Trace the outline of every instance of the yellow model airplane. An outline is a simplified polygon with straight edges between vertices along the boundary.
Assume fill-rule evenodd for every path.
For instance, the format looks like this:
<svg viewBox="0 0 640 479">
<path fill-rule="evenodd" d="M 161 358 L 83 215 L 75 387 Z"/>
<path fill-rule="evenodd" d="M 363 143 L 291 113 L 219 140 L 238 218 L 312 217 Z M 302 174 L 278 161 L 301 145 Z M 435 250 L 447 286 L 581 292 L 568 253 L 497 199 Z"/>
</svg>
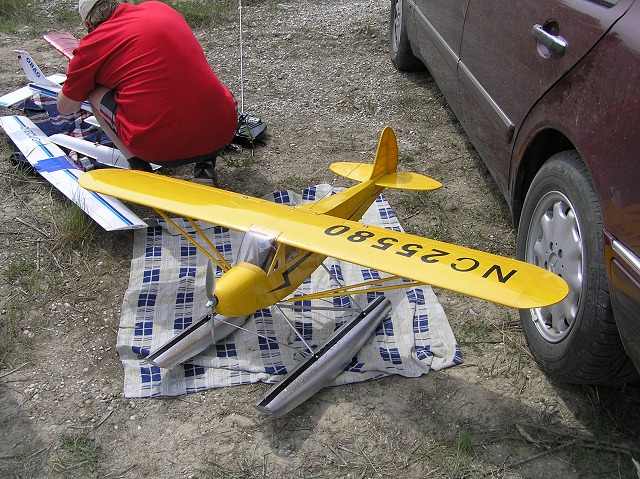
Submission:
<svg viewBox="0 0 640 479">
<path fill-rule="evenodd" d="M 508 258 L 405 233 L 359 223 L 359 219 L 386 187 L 425 191 L 440 188 L 440 183 L 423 175 L 397 171 L 398 149 L 395 134 L 389 126 L 382 132 L 373 164 L 335 163 L 331 165 L 332 171 L 347 178 L 358 181 L 357 185 L 313 203 L 292 207 L 232 192 L 145 172 L 110 169 L 94 170 L 80 176 L 80 185 L 87 189 L 153 208 L 175 226 L 166 213 L 186 217 L 200 234 L 195 219 L 246 233 L 235 265 L 231 266 L 209 242 L 210 252 L 183 231 L 181 232 L 225 272 L 216 282 L 207 273 L 207 289 L 212 308 L 221 317 L 243 317 L 282 301 L 297 302 L 321 297 L 342 296 L 367 290 L 381 291 L 421 284 L 428 284 L 516 308 L 537 308 L 560 302 L 566 295 L 569 288 L 562 278 L 537 266 Z M 388 278 L 338 288 L 308 296 L 287 298 L 328 256 L 391 274 Z M 405 277 L 414 282 L 390 285 L 385 283 Z M 355 351 L 349 350 L 345 355 L 350 360 Z"/>
<path fill-rule="evenodd" d="M 154 208 L 166 217 L 165 212 L 246 232 L 258 233 L 262 238 L 257 261 L 240 261 L 233 267 L 221 265 L 227 271 L 215 285 L 215 312 L 227 316 L 247 315 L 282 300 L 291 293 L 329 256 L 392 274 L 391 280 L 402 277 L 516 308 L 536 308 L 560 302 L 568 292 L 568 286 L 559 276 L 533 265 L 512 259 L 409 234 L 363 224 L 357 222 L 385 187 L 415 190 L 432 190 L 441 187 L 440 183 L 423 175 L 396 171 L 398 152 L 395 134 L 389 126 L 382 132 L 373 165 L 354 163 L 333 163 L 331 168 L 335 173 L 361 183 L 342 192 L 307 205 L 291 207 L 244 195 L 145 172 L 102 169 L 83 174 L 79 181 L 84 188 Z M 349 294 L 344 290 L 330 292 L 332 296 Z"/>
</svg>

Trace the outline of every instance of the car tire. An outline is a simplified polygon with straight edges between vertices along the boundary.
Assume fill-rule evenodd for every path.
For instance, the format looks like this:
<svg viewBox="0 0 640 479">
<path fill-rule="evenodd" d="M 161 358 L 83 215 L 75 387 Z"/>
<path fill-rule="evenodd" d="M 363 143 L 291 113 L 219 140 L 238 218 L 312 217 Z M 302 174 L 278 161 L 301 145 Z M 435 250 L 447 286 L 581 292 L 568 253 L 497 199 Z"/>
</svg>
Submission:
<svg viewBox="0 0 640 479">
<path fill-rule="evenodd" d="M 422 63 L 413 53 L 412 48 L 407 35 L 404 17 L 403 0 L 391 0 L 389 28 L 389 39 L 390 57 L 393 64 L 398 71 L 412 71 L 426 69 Z"/>
<path fill-rule="evenodd" d="M 517 241 L 517 254 L 518 258 L 559 274 L 569 285 L 569 294 L 561 303 L 547 307 L 521 311 L 520 316 L 524 335 L 534 359 L 549 375 L 563 382 L 587 384 L 616 384 L 636 379 L 637 373 L 625 352 L 613 317 L 604 258 L 603 223 L 600 206 L 588 173 L 578 151 L 566 151 L 554 155 L 545 163 L 535 177 L 526 195 L 520 220 Z"/>
</svg>

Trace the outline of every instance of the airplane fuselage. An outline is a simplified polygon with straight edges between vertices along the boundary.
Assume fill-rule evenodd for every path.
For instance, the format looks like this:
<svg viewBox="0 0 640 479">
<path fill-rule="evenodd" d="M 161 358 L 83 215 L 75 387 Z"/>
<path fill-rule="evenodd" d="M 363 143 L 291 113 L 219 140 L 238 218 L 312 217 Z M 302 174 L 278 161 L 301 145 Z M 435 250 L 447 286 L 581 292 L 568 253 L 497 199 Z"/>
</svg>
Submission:
<svg viewBox="0 0 640 479">
<path fill-rule="evenodd" d="M 273 270 L 269 274 L 259 267 L 246 262 L 240 263 L 224 274 L 216 283 L 215 294 L 218 302 L 215 308 L 216 313 L 228 316 L 244 316 L 252 314 L 261 309 L 267 308 L 280 301 L 292 293 L 325 260 L 325 256 L 301 250 L 299 257 L 279 270 Z"/>
<path fill-rule="evenodd" d="M 216 313 L 231 317 L 249 315 L 261 309 L 269 307 L 290 295 L 322 264 L 326 256 L 298 248 L 279 244 L 268 264 L 262 265 L 240 262 L 224 274 L 216 283 L 214 295 L 218 299 L 215 308 Z M 383 189 L 375 184 L 375 181 L 367 181 L 311 204 L 298 207 L 345 219 L 359 220 L 365 212 L 380 194 Z"/>
</svg>

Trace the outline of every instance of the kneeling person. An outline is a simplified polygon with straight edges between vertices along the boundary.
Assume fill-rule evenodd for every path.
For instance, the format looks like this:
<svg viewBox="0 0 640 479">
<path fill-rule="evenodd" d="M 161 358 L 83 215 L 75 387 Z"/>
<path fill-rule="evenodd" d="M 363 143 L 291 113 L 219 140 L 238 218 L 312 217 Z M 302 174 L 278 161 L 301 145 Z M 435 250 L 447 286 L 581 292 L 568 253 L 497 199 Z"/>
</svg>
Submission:
<svg viewBox="0 0 640 479">
<path fill-rule="evenodd" d="M 134 169 L 151 170 L 149 163 L 171 166 L 196 163 L 194 177 L 215 180 L 214 168 L 217 152 L 231 143 L 236 131 L 238 118 L 235 99 L 210 68 L 200 44 L 182 16 L 166 4 L 154 0 L 132 5 L 123 0 L 79 0 L 79 12 L 88 33 L 80 41 L 69 64 L 67 78 L 56 102 L 61 114 L 71 114 L 79 110 L 83 101 L 88 100 L 96 117 L 104 130 Z"/>
</svg>

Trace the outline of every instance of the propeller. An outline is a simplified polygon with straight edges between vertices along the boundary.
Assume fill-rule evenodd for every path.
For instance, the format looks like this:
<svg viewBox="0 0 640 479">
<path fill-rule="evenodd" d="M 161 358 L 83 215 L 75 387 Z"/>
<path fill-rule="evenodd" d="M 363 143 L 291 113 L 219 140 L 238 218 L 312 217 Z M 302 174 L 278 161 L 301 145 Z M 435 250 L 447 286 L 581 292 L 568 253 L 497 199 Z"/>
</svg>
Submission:
<svg viewBox="0 0 640 479">
<path fill-rule="evenodd" d="M 210 258 L 207 265 L 205 287 L 206 293 L 208 300 L 207 307 L 214 308 L 218 301 L 214 293 L 215 291 L 215 276 L 214 267 Z"/>
</svg>

